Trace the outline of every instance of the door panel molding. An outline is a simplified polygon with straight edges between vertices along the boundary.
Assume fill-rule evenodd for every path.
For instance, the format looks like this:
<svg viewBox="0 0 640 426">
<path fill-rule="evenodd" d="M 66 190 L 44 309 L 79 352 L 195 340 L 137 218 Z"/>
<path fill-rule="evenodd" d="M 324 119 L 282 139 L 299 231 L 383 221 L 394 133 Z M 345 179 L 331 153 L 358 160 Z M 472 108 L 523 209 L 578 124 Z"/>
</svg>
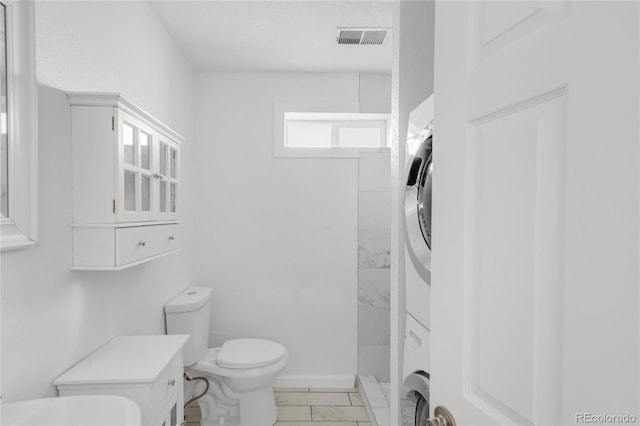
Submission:
<svg viewBox="0 0 640 426">
<path fill-rule="evenodd" d="M 478 1 L 470 3 L 468 19 L 469 23 L 469 66 L 472 67 L 497 52 L 519 41 L 528 35 L 553 22 L 567 17 L 569 13 L 569 6 L 567 1 L 522 1 L 510 2 Z"/>
<path fill-rule="evenodd" d="M 563 287 L 564 160 L 566 145 L 565 89 L 560 88 L 472 120 L 467 128 L 465 192 L 465 223 L 464 344 L 465 370 L 463 374 L 465 397 L 483 411 L 492 412 L 500 420 L 516 424 L 558 423 L 559 418 L 561 343 L 561 307 Z M 511 176 L 508 182 L 500 177 Z M 519 250 L 512 250 L 518 244 Z"/>
</svg>

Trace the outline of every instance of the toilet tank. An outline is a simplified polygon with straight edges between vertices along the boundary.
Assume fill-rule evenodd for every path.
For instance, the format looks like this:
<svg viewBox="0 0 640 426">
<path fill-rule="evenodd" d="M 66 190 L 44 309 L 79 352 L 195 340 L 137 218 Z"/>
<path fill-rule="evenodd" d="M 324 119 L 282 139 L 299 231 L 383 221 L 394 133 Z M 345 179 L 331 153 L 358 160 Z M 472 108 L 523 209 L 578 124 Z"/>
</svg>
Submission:
<svg viewBox="0 0 640 426">
<path fill-rule="evenodd" d="M 188 334 L 190 337 L 185 345 L 183 354 L 184 366 L 192 365 L 201 359 L 208 348 L 209 332 L 210 327 L 211 295 L 211 289 L 207 287 L 190 287 L 168 302 L 165 306 L 165 313 L 167 334 Z"/>
</svg>

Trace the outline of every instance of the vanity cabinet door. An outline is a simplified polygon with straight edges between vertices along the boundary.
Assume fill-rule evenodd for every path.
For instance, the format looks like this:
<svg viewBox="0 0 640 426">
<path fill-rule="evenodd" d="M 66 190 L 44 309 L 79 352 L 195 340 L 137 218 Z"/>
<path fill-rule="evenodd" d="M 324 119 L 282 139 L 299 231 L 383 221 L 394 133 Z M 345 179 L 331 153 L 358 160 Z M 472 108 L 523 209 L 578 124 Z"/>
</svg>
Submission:
<svg viewBox="0 0 640 426">
<path fill-rule="evenodd" d="M 151 410 L 157 421 L 153 424 L 169 426 L 176 426 L 183 423 L 184 412 L 183 408 L 184 394 L 183 379 L 182 375 L 183 371 L 183 366 L 181 354 L 176 354 L 165 369 L 154 383 L 151 390 L 151 399 L 153 403 Z"/>
<path fill-rule="evenodd" d="M 177 403 L 174 403 L 169 412 L 168 421 L 168 425 L 172 426 L 176 426 L 179 424 L 178 421 L 178 414 Z"/>
<path fill-rule="evenodd" d="M 162 420 L 161 426 L 174 426 L 183 425 L 185 421 L 181 420 L 179 422 L 178 411 L 178 404 L 176 401 L 171 407 L 163 421 Z"/>
</svg>

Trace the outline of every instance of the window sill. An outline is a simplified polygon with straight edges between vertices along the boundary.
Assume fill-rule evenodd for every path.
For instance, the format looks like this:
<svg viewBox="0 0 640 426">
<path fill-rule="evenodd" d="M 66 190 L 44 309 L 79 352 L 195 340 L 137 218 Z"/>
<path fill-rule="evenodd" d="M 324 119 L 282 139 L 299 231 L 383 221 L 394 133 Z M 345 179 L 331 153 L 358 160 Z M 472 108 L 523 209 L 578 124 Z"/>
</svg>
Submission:
<svg viewBox="0 0 640 426">
<path fill-rule="evenodd" d="M 275 150 L 274 157 L 277 158 L 325 158 L 329 159 L 350 158 L 359 158 L 364 153 L 386 153 L 390 152 L 390 148 L 387 147 L 383 148 L 293 148 L 279 147 Z"/>
<path fill-rule="evenodd" d="M 15 250 L 37 245 L 37 242 L 30 239 L 18 229 L 15 223 L 11 220 L 3 217 L 0 222 L 0 231 L 1 235 L 0 242 L 0 251 L 4 252 L 6 251 Z"/>
</svg>

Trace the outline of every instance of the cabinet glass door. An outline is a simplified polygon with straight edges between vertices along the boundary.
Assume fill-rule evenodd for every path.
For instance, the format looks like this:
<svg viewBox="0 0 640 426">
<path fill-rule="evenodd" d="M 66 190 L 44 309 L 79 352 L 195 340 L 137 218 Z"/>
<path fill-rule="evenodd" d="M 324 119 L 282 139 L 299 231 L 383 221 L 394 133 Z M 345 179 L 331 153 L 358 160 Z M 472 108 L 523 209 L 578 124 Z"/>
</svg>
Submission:
<svg viewBox="0 0 640 426">
<path fill-rule="evenodd" d="M 159 187 L 158 206 L 159 216 L 164 219 L 169 219 L 177 217 L 179 198 L 179 150 L 177 144 L 166 138 L 160 135 L 158 146 Z"/>
<path fill-rule="evenodd" d="M 136 168 L 137 160 L 136 156 L 137 150 L 136 129 L 131 125 L 127 123 L 123 123 L 123 138 L 124 160 L 124 211 L 136 212 L 137 184 L 136 180 L 137 176 Z"/>
<path fill-rule="evenodd" d="M 140 163 L 141 185 L 141 211 L 146 212 L 151 212 L 151 201 L 152 197 L 151 180 L 152 176 L 151 169 L 151 164 L 152 138 L 151 134 L 146 133 L 141 130 L 139 134 L 140 138 Z"/>
<path fill-rule="evenodd" d="M 138 221 L 151 219 L 154 194 L 153 185 L 153 131 L 138 120 L 124 113 L 121 124 L 121 145 L 120 149 L 121 155 L 121 192 L 119 212 L 119 219 Z"/>
</svg>

